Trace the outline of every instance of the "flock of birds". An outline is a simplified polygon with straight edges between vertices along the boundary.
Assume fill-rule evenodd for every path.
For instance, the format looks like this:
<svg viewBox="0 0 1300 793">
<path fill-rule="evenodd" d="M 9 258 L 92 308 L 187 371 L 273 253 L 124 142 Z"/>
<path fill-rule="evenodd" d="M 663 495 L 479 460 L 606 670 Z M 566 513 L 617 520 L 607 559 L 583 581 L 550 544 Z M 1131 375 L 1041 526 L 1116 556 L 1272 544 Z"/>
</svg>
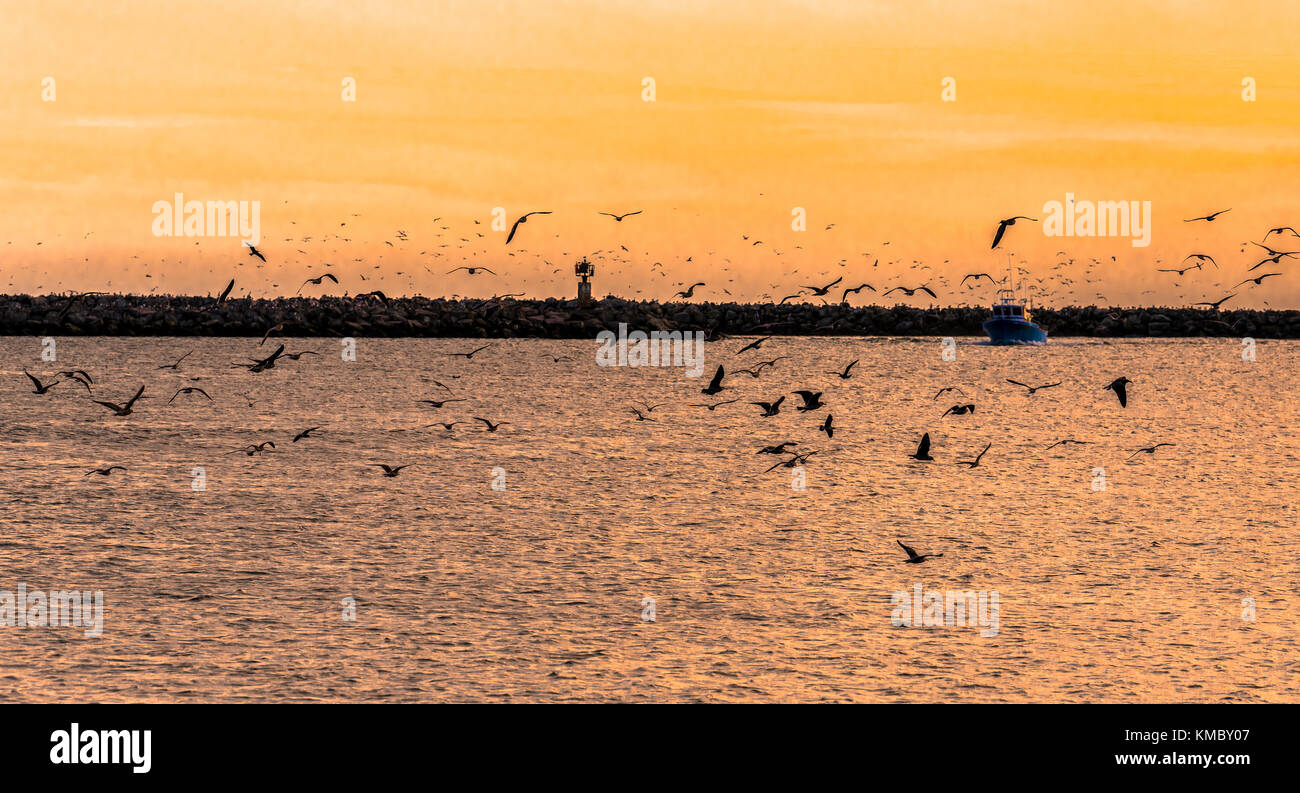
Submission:
<svg viewBox="0 0 1300 793">
<path fill-rule="evenodd" d="M 713 412 L 725 406 L 742 404 L 758 409 L 757 418 L 766 419 L 779 415 L 788 396 L 798 396 L 800 401 L 793 409 L 798 413 L 826 412 L 816 431 L 824 433 L 828 441 L 836 436 L 834 417 L 825 399 L 827 391 L 805 388 L 778 395 L 770 401 L 746 399 L 740 396 L 712 401 L 687 403 L 687 407 L 700 408 Z M 758 351 L 776 336 L 764 336 L 745 344 L 735 351 L 731 371 L 726 364 L 718 365 L 711 379 L 699 392 L 714 398 L 737 387 L 727 384 L 727 378 L 743 374 L 758 378 L 793 356 L 779 355 L 766 360 L 746 360 L 742 358 L 746 353 Z M 801 444 L 793 439 L 761 446 L 755 453 L 784 457 L 757 475 L 766 474 L 779 469 L 794 469 L 802 466 L 821 451 L 793 449 Z M 1120 375 L 1101 389 L 1112 392 L 1121 409 L 1127 408 L 1131 380 Z M 931 435 L 927 432 L 921 436 L 914 452 L 906 456 L 919 463 L 934 463 Z M 667 403 L 653 404 L 644 400 L 632 400 L 630 411 L 637 421 L 654 421 L 653 412 Z M 1063 381 L 1032 385 L 1013 379 L 1006 379 L 1007 384 L 1023 389 L 1026 397 L 1063 385 Z M 977 406 L 972 401 L 955 403 L 940 414 L 940 418 L 973 414 Z M 970 469 L 978 468 L 993 445 L 990 441 L 970 459 L 959 459 L 952 462 Z M 824 372 L 840 380 L 852 379 L 861 359 L 854 359 L 841 369 Z M 898 540 L 908 554 L 907 563 L 919 563 L 944 554 L 919 554 Z M 1128 459 L 1144 453 L 1153 454 L 1159 449 L 1174 444 L 1162 442 L 1134 450 Z M 1089 445 L 1091 441 L 1066 438 L 1055 441 L 1046 450 L 1069 445 Z M 952 392 L 966 396 L 960 386 L 944 386 L 933 395 L 932 402 Z"/>
<path fill-rule="evenodd" d="M 298 283 L 296 295 L 311 287 L 340 284 L 340 275 L 330 269 L 346 267 L 362 286 L 355 297 L 387 299 L 379 284 L 403 294 L 419 294 L 426 283 L 420 271 L 439 279 L 438 289 L 454 290 L 486 278 L 508 277 L 516 291 L 493 295 L 492 300 L 558 290 L 566 295 L 571 287 L 567 268 L 546 254 L 518 246 L 529 238 L 525 225 L 556 213 L 550 209 L 521 213 L 505 228 L 505 243 L 493 242 L 480 219 L 457 231 L 440 217 L 433 218 L 433 227 L 414 236 L 403 229 L 379 240 L 356 231 L 358 212 L 340 221 L 334 233 L 282 237 L 272 256 L 255 245 L 246 245 L 257 270 L 278 266 L 279 274 L 237 278 L 246 296 L 281 294 Z M 781 251 L 748 234 L 739 235 L 749 249 L 743 268 L 718 250 L 660 260 L 650 250 L 634 251 L 625 244 L 594 251 L 558 251 L 566 261 L 579 255 L 602 263 L 602 275 L 617 289 L 624 278 L 627 291 L 643 299 L 690 300 L 701 296 L 716 302 L 741 301 L 740 295 L 756 295 L 758 301 L 784 303 L 795 300 L 847 303 L 850 297 L 870 292 L 880 297 L 924 297 L 964 304 L 973 298 L 982 303 L 988 297 L 974 292 L 980 285 L 1005 286 L 1010 275 L 997 279 L 985 272 L 966 272 L 951 281 L 946 273 L 957 267 L 949 258 L 934 266 L 920 259 L 890 258 L 866 251 L 802 273 L 807 264 L 786 267 L 783 255 L 804 252 L 803 244 Z M 1176 266 L 1164 266 L 1155 258 L 1155 273 L 1173 275 L 1178 298 L 1194 306 L 1216 308 L 1241 294 L 1235 290 L 1248 285 L 1257 288 L 1286 275 L 1280 267 L 1300 254 L 1300 250 L 1272 248 L 1270 242 L 1275 236 L 1300 240 L 1300 232 L 1289 226 L 1267 228 L 1262 241 L 1241 242 L 1242 253 L 1256 246 L 1265 256 L 1243 271 L 1241 280 L 1186 285 L 1198 291 L 1190 296 L 1182 291 L 1189 273 L 1204 271 L 1207 264 L 1219 270 L 1219 262 L 1211 253 L 1191 252 Z M 1039 303 L 1110 304 L 1099 268 L 1115 270 L 1119 259 L 1078 261 L 1062 250 L 1046 272 L 1035 276 L 1022 259 L 1014 268 L 1018 285 Z M 998 249 L 1016 225 L 1038 222 L 1037 217 L 1015 216 L 997 221 L 991 249 Z M 776 283 L 754 287 L 755 274 L 777 270 L 807 282 L 793 290 Z M 138 263 L 145 279 L 155 279 L 149 266 L 195 268 L 185 258 L 146 263 L 137 255 L 125 264 L 129 275 Z M 678 267 L 696 277 L 659 292 L 644 280 L 666 279 Z M 633 224 L 648 211 L 639 209 L 625 212 L 598 212 L 616 225 Z M 1187 223 L 1212 223 L 1231 209 L 1187 219 Z M 230 297 L 237 283 L 233 278 L 219 299 Z M 845 283 L 849 273 L 877 274 Z M 1220 298 L 1205 293 L 1211 288 L 1228 292 Z M 447 282 L 447 277 L 459 274 L 468 281 Z M 836 223 L 829 223 L 822 233 L 835 234 Z M 454 266 L 435 270 L 440 261 Z M 302 273 L 320 267 L 325 273 Z"/>
<path fill-rule="evenodd" d="M 130 398 L 121 403 L 94 398 L 95 380 L 89 372 L 81 368 L 60 370 L 50 375 L 36 375 L 23 368 L 23 373 L 30 383 L 34 395 L 47 395 L 60 383 L 74 383 L 84 388 L 90 401 L 105 408 L 115 417 L 126 417 L 135 414 L 137 402 L 151 397 L 145 395 L 146 384 L 141 384 Z M 241 362 L 233 362 L 229 365 L 256 374 L 275 368 L 278 361 L 300 359 L 306 355 L 320 355 L 314 351 L 286 352 L 286 346 L 282 344 L 265 357 L 253 357 Z M 176 388 L 165 404 L 171 405 L 180 397 L 199 396 L 211 403 L 213 396 L 201 386 L 182 385 Z M 266 440 L 231 450 L 226 454 L 243 454 L 250 457 L 277 449 L 275 440 Z M 482 431 L 493 433 L 512 422 L 494 420 L 479 416 L 471 416 L 472 421 L 482 426 Z M 452 403 L 468 401 L 460 397 L 450 396 L 442 399 L 421 399 L 416 402 L 436 410 Z M 375 461 L 370 466 L 380 468 L 384 477 L 396 477 L 411 464 L 395 465 Z M 97 475 L 107 477 L 117 471 L 128 472 L 125 466 L 115 464 L 89 469 L 83 477 Z M 305 427 L 293 435 L 289 442 L 295 443 L 316 437 L 312 434 L 326 425 Z M 158 370 L 181 371 L 182 363 L 193 354 L 192 349 L 174 361 L 156 366 Z M 494 345 L 488 344 L 468 351 L 447 353 L 447 357 L 459 357 L 468 360 Z M 448 434 L 458 425 L 469 421 L 447 421 L 428 424 L 421 428 L 441 427 Z M 278 326 L 267 331 L 258 346 L 262 346 L 272 334 L 282 328 Z M 451 395 L 452 389 L 437 380 L 430 381 Z M 240 393 L 250 408 L 254 405 L 253 398 L 246 393 Z M 554 360 L 568 359 L 565 355 Z"/>
<path fill-rule="evenodd" d="M 84 387 L 94 402 L 120 418 L 132 415 L 139 401 L 146 398 L 144 384 L 129 398 L 121 403 L 93 397 L 94 381 L 89 373 L 81 369 L 59 371 L 53 375 Z M 801 399 L 794 411 L 809 414 L 826 409 L 825 417 L 817 428 L 829 441 L 837 430 L 824 398 L 825 392 L 809 388 L 794 390 L 790 395 Z M 796 293 L 782 297 L 781 303 L 801 297 L 827 297 L 837 286 L 842 289 L 839 301 L 847 302 L 848 296 L 865 290 L 878 291 L 871 284 L 864 282 L 852 287 L 843 284 L 845 276 L 841 275 L 828 282 L 803 285 Z M 763 474 L 781 468 L 792 469 L 803 465 L 820 451 L 799 451 L 789 448 L 800 445 L 793 440 L 763 446 L 756 453 L 785 457 L 768 467 Z M 303 356 L 318 354 L 309 350 L 289 353 L 282 343 L 269 355 L 231 364 L 255 374 L 272 369 L 282 360 L 297 360 Z M 1288 234 L 1300 240 L 1300 234 L 1288 226 L 1268 229 L 1263 243 L 1254 243 L 1270 255 L 1251 268 L 1248 273 L 1267 263 L 1278 264 L 1284 259 L 1300 255 L 1300 251 L 1273 250 L 1267 243 L 1270 236 Z M 788 356 L 778 356 L 768 360 L 755 361 L 744 367 L 735 366 L 730 373 L 732 377 L 744 374 L 757 379 Z M 493 432 L 510 423 L 473 415 L 467 420 L 436 422 L 427 427 L 440 426 L 449 433 L 456 426 L 471 420 L 482 425 L 483 431 Z M 1206 262 L 1218 269 L 1217 263 L 1210 254 L 1194 253 L 1183 259 L 1194 263 L 1180 268 L 1161 268 L 1160 272 L 1174 272 L 1181 276 L 1192 269 L 1201 270 Z M 788 395 L 781 394 L 771 401 L 753 400 L 746 404 L 759 409 L 760 419 L 779 415 Z M 719 365 L 710 381 L 700 392 L 713 398 L 732 387 L 725 384 L 728 373 L 724 365 Z M 447 397 L 422 399 L 417 402 L 435 411 L 466 399 L 456 396 L 448 386 L 435 380 L 434 384 L 448 393 Z M 899 284 L 880 293 L 884 297 L 899 291 L 909 297 L 920 291 L 935 300 L 938 296 L 926 281 L 914 286 Z M 935 462 L 929 432 L 923 434 L 910 458 L 921 463 Z M 1035 217 L 1016 216 L 999 221 L 991 248 L 997 248 L 1011 227 L 1022 221 L 1036 222 Z M 245 445 L 228 453 L 255 456 L 277 448 L 273 439 Z M 168 405 L 183 397 L 202 397 L 212 402 L 212 396 L 199 386 L 180 386 L 167 401 Z M 36 395 L 44 395 L 64 380 L 44 379 L 24 370 Z M 1127 406 L 1127 387 L 1132 381 L 1120 376 L 1104 387 L 1113 392 L 1122 408 Z M 511 225 L 505 244 L 510 245 L 529 218 L 553 213 L 548 210 L 523 213 Z M 973 415 L 978 405 L 966 400 L 949 406 L 940 417 Z M 652 414 L 659 405 L 638 401 L 631 410 L 637 421 L 655 421 Z M 1024 389 L 1027 397 L 1063 384 L 1058 382 L 1033 385 L 1008 378 L 1008 384 Z M 451 268 L 446 274 L 464 271 L 469 276 L 496 274 L 492 269 L 471 263 Z M 368 465 L 381 469 L 383 477 L 395 477 L 412 465 L 375 462 Z M 327 280 L 336 285 L 340 282 L 332 272 L 305 278 L 298 292 L 310 285 L 319 286 Z M 741 397 L 716 401 L 690 403 L 690 407 L 704 408 L 712 412 L 724 406 L 740 402 Z M 970 459 L 953 461 L 972 469 L 979 467 L 992 445 L 991 441 Z M 734 353 L 738 357 L 758 350 L 775 336 L 764 336 L 746 344 Z M 994 284 L 1004 283 L 983 271 L 963 275 L 959 286 L 985 279 Z M 853 360 L 841 369 L 825 373 L 842 380 L 851 379 L 860 360 Z M 689 300 L 694 297 L 696 288 L 708 286 L 705 281 L 696 281 L 676 292 L 672 297 Z M 494 345 L 490 343 L 473 349 L 446 354 L 469 361 Z M 91 468 L 84 476 L 110 476 L 116 471 L 126 471 L 121 465 Z M 943 554 L 918 554 L 899 540 L 908 555 L 907 562 L 918 563 Z M 291 438 L 291 444 L 306 440 L 323 426 L 311 426 L 298 432 Z M 1265 279 L 1282 275 L 1270 272 L 1247 278 L 1234 286 L 1248 283 L 1261 284 Z M 178 371 L 192 350 L 173 362 L 160 365 L 159 369 Z M 603 213 L 619 223 L 630 217 L 642 214 L 642 210 L 623 213 Z M 1157 443 L 1134 451 L 1130 458 L 1144 453 L 1152 454 L 1169 443 Z M 217 298 L 218 305 L 227 299 L 235 287 L 235 278 L 231 280 Z M 266 255 L 254 245 L 247 245 L 249 256 L 266 263 Z M 283 330 L 282 324 L 268 329 L 257 346 L 262 347 L 274 333 Z M 1212 222 L 1229 209 L 1185 221 Z M 1206 301 L 1197 304 L 1215 308 L 1233 297 L 1235 293 L 1214 301 Z M 1088 442 L 1068 438 L 1057 441 L 1047 448 Z M 934 400 L 951 390 L 965 395 L 957 385 L 940 389 Z M 357 297 L 373 296 L 386 301 L 385 294 L 377 290 Z M 407 241 L 406 231 L 398 231 L 398 240 Z M 556 363 L 568 356 L 551 356 Z M 912 268 L 929 266 L 914 261 Z"/>
</svg>

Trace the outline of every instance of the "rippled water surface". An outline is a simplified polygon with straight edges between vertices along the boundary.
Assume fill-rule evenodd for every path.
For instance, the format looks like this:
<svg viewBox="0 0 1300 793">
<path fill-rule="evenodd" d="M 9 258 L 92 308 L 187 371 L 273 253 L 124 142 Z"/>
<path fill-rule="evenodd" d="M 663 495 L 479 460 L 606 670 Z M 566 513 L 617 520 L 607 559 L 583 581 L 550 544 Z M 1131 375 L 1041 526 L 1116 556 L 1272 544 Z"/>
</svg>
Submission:
<svg viewBox="0 0 1300 793">
<path fill-rule="evenodd" d="M 446 356 L 485 341 L 357 339 L 357 361 L 342 361 L 339 340 L 287 340 L 288 349 L 321 352 L 256 374 L 229 364 L 274 349 L 253 339 L 59 339 L 57 363 L 42 363 L 40 339 L 1 338 L 0 590 L 103 590 L 105 631 L 95 639 L 72 627 L 0 627 L 0 701 L 1297 701 L 1300 684 L 1297 512 L 1300 448 L 1295 434 L 1300 343 L 1260 341 L 1255 362 L 1242 361 L 1240 340 L 1059 341 L 1043 348 L 993 348 L 959 339 L 956 361 L 942 361 L 939 339 L 775 339 L 737 358 L 742 339 L 709 344 L 708 370 L 789 355 L 759 377 L 730 375 L 720 399 L 741 398 L 712 412 L 699 407 L 703 382 L 672 368 L 598 368 L 593 341 L 500 340 L 471 360 Z M 925 590 L 998 592 L 998 635 L 981 637 L 978 626 L 894 626 L 892 596 L 919 583 Z M 22 368 L 38 374 L 83 367 L 95 378 L 94 397 L 119 403 L 147 384 L 133 415 L 116 418 L 73 382 L 33 395 Z M 772 419 L 746 403 L 809 387 L 826 392 L 827 409 L 798 414 L 794 395 Z M 794 470 L 762 471 L 782 458 L 754 453 L 761 445 L 788 440 L 811 452 L 799 491 Z M 1121 374 L 1134 381 L 1127 410 L 1103 386 Z M 895 539 L 944 557 L 907 565 Z M 932 436 L 934 463 L 908 459 L 924 431 Z M 415 400 L 446 396 L 437 379 L 465 400 L 434 409 Z M 1004 379 L 1065 384 L 1028 396 Z M 268 439 L 277 447 L 252 457 L 230 451 Z M 976 402 L 974 415 L 940 417 L 954 402 Z M 167 401 L 181 385 L 205 388 L 214 401 L 193 394 Z M 830 441 L 817 428 L 829 410 L 839 431 Z M 632 399 L 662 404 L 638 422 Z M 370 463 L 412 464 L 393 479 Z M 512 422 L 490 434 L 472 416 Z M 1134 450 L 1160 441 L 1176 444 L 1128 460 Z M 116 463 L 128 467 L 106 478 L 85 472 Z M 848 381 L 828 373 L 861 358 Z M 177 372 L 156 368 L 194 349 Z M 958 466 L 992 443 L 979 468 Z M 642 620 L 645 597 L 655 599 L 655 622 Z M 346 597 L 355 598 L 356 621 L 343 620 Z M 314 424 L 324 428 L 294 444 L 293 434 Z M 1062 437 L 1092 442 L 1046 450 Z M 969 398 L 933 395 L 954 384 Z M 431 421 L 460 421 L 449 433 Z"/>
</svg>

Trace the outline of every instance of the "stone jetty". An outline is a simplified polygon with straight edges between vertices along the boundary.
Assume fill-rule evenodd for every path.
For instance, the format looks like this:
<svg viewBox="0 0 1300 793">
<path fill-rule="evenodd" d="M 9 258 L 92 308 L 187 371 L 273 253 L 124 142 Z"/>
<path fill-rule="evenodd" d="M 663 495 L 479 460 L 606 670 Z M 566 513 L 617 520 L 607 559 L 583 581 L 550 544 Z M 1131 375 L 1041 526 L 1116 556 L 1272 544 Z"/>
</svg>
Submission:
<svg viewBox="0 0 1300 793">
<path fill-rule="evenodd" d="M 460 299 L 370 296 L 217 300 L 210 297 L 109 294 L 0 296 L 0 335 L 221 336 L 261 336 L 270 326 L 283 325 L 282 336 L 368 337 L 589 338 L 626 322 L 629 330 L 700 330 L 723 335 L 980 336 L 990 309 L 972 306 L 929 307 L 794 303 L 664 303 L 607 297 L 584 306 L 574 300 Z M 1300 338 L 1300 310 L 1213 310 L 1182 308 L 1129 308 L 1088 306 L 1033 310 L 1033 319 L 1053 337 L 1211 337 Z"/>
</svg>

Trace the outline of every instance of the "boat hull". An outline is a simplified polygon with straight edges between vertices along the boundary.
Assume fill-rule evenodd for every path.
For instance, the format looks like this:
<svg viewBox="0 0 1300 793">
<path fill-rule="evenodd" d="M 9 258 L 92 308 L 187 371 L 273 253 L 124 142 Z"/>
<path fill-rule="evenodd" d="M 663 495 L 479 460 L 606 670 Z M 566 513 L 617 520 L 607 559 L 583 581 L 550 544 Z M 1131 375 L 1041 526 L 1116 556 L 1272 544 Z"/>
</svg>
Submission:
<svg viewBox="0 0 1300 793">
<path fill-rule="evenodd" d="M 983 328 L 990 340 L 990 344 L 999 345 L 1028 344 L 1041 344 L 1046 343 L 1047 333 L 1033 323 L 1022 320 L 996 318 L 983 323 Z"/>
</svg>

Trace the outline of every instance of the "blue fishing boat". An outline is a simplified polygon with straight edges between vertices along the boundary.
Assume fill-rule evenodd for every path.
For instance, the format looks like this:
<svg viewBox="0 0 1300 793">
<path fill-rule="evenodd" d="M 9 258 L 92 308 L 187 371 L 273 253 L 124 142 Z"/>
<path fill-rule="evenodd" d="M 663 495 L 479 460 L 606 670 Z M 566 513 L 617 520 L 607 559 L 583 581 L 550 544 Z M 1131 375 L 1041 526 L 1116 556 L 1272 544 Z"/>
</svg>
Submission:
<svg viewBox="0 0 1300 793">
<path fill-rule="evenodd" d="M 1032 322 L 1023 304 L 1011 289 L 998 290 L 996 302 L 992 308 L 993 314 L 992 318 L 983 323 L 983 329 L 990 339 L 990 344 L 999 345 L 1024 344 L 1045 344 L 1047 339 L 1047 333 Z"/>
</svg>

